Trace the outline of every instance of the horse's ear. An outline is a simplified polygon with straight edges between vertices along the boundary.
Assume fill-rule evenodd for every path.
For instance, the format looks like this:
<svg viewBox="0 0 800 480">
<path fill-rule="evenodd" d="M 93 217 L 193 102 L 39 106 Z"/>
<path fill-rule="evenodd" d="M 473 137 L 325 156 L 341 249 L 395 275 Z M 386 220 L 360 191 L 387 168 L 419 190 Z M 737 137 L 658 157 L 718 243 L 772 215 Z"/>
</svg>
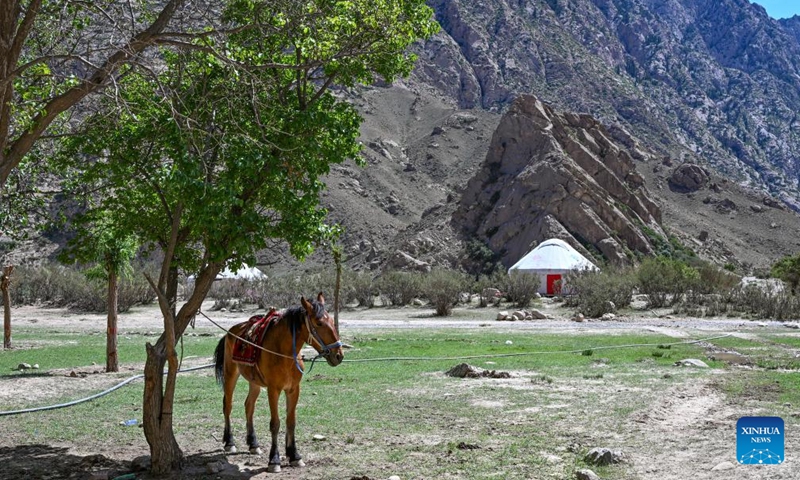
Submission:
<svg viewBox="0 0 800 480">
<path fill-rule="evenodd" d="M 321 304 L 324 304 L 325 300 L 322 292 L 319 292 L 317 296 L 317 302 Z"/>
<path fill-rule="evenodd" d="M 301 304 L 305 309 L 310 310 L 312 307 L 310 303 L 306 300 L 304 296 L 301 296 Z"/>
</svg>

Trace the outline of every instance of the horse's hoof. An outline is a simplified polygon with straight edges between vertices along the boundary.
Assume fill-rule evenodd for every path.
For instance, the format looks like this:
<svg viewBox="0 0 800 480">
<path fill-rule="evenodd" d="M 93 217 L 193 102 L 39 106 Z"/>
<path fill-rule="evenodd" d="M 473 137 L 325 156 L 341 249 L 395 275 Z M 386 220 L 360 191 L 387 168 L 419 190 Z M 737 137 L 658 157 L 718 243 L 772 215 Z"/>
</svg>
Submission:
<svg viewBox="0 0 800 480">
<path fill-rule="evenodd" d="M 290 462 L 290 466 L 295 467 L 305 467 L 305 462 L 304 464 L 303 460 L 296 460 Z"/>
<path fill-rule="evenodd" d="M 252 447 L 249 449 L 249 453 L 252 454 L 257 455 L 261 455 L 263 452 L 261 448 L 259 447 Z"/>
<path fill-rule="evenodd" d="M 237 449 L 235 445 L 227 445 L 224 447 L 224 451 L 228 453 L 236 453 L 237 451 Z"/>
<path fill-rule="evenodd" d="M 267 472 L 270 473 L 280 473 L 281 469 L 281 466 L 278 464 L 270 464 L 269 466 L 268 464 Z"/>
</svg>

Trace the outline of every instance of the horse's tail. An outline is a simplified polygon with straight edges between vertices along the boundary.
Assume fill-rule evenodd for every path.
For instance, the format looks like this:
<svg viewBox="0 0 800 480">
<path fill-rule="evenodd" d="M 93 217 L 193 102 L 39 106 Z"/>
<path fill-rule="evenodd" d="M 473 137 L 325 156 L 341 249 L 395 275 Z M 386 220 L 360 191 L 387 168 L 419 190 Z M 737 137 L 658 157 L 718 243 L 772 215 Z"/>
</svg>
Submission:
<svg viewBox="0 0 800 480">
<path fill-rule="evenodd" d="M 215 376 L 218 383 L 222 385 L 224 378 L 225 343 L 228 335 L 224 335 L 220 340 L 215 350 L 214 356 L 215 360 Z"/>
</svg>

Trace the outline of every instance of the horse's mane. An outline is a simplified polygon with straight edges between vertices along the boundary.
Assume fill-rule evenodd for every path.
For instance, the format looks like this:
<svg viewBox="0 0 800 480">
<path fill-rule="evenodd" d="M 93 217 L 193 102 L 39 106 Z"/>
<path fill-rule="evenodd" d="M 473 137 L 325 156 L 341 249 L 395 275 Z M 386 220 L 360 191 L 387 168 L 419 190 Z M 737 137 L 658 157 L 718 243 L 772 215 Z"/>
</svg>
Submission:
<svg viewBox="0 0 800 480">
<path fill-rule="evenodd" d="M 302 325 L 305 320 L 304 316 L 306 312 L 304 307 L 301 305 L 289 307 L 284 312 L 282 317 L 288 322 L 290 326 L 299 327 Z M 313 301 L 311 303 L 314 313 L 317 318 L 325 316 L 325 308 L 323 304 Z"/>
</svg>

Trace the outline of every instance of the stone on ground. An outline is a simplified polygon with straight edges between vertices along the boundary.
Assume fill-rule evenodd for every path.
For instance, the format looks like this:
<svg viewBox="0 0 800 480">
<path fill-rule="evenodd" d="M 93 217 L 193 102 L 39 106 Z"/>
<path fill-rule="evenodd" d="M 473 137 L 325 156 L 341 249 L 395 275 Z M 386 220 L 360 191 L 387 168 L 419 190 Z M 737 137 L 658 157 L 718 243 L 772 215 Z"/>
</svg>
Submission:
<svg viewBox="0 0 800 480">
<path fill-rule="evenodd" d="M 696 359 L 684 359 L 676 362 L 675 363 L 676 366 L 684 366 L 700 368 L 709 368 L 708 364 L 700 360 Z"/>
<path fill-rule="evenodd" d="M 587 469 L 583 469 L 575 471 L 575 476 L 577 480 L 600 480 L 600 477 L 596 473 L 591 470 Z"/>
<path fill-rule="evenodd" d="M 602 466 L 619 463 L 624 461 L 624 455 L 621 451 L 608 449 L 609 448 L 596 447 L 589 451 L 583 460 L 588 464 Z"/>
</svg>

